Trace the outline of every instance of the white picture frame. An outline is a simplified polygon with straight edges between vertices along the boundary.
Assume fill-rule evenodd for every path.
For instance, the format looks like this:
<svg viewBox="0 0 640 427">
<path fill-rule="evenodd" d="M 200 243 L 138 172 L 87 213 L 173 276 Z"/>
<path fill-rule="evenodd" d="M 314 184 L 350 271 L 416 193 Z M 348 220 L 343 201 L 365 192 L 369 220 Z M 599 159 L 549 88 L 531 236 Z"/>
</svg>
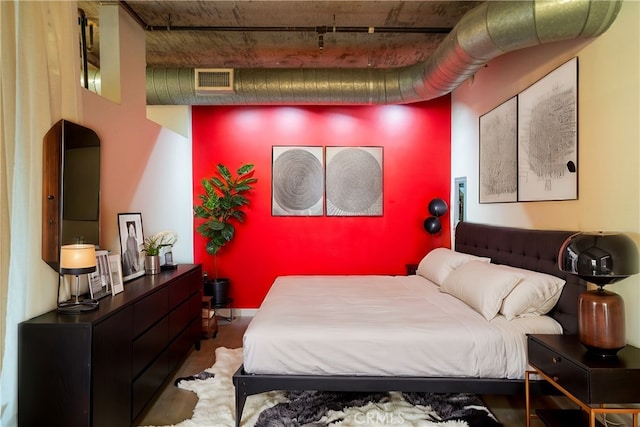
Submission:
<svg viewBox="0 0 640 427">
<path fill-rule="evenodd" d="M 322 216 L 324 207 L 324 159 L 322 147 L 306 146 L 272 146 L 272 216 Z"/>
<path fill-rule="evenodd" d="M 124 291 L 124 283 L 123 279 L 122 270 L 121 256 L 118 254 L 113 254 L 108 256 L 111 276 L 111 291 L 113 296 L 119 293 Z"/>
<path fill-rule="evenodd" d="M 118 225 L 121 249 L 123 282 L 125 282 L 141 276 L 145 274 L 144 259 L 144 255 L 141 249 L 144 239 L 141 213 L 118 213 Z"/>
<path fill-rule="evenodd" d="M 517 97 L 514 96 L 480 117 L 479 122 L 479 203 L 491 203 L 516 202 L 518 195 L 517 130 L 517 120 L 518 102 Z"/>
<path fill-rule="evenodd" d="M 326 164 L 325 168 L 326 216 L 383 216 L 383 147 L 371 146 L 346 146 L 344 147 L 326 147 L 325 156 Z"/>
<path fill-rule="evenodd" d="M 109 295 L 111 295 L 111 274 L 109 262 L 109 253 L 105 250 L 96 250 L 96 271 L 89 275 L 89 289 L 91 298 L 97 300 Z"/>
<path fill-rule="evenodd" d="M 518 202 L 574 200 L 578 198 L 578 59 L 575 57 L 555 69 L 519 94 L 518 101 Z"/>
</svg>

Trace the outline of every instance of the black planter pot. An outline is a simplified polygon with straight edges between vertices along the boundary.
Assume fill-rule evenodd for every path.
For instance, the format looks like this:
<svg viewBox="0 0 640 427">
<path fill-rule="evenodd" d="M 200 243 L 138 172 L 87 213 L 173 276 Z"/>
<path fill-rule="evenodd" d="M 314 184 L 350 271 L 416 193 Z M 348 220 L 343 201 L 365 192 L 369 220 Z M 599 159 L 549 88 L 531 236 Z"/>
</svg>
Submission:
<svg viewBox="0 0 640 427">
<path fill-rule="evenodd" d="M 213 305 L 217 307 L 222 307 L 226 306 L 229 299 L 229 295 L 230 279 L 226 278 L 219 278 L 217 279 L 206 279 L 204 282 L 204 294 L 213 297 Z"/>
</svg>

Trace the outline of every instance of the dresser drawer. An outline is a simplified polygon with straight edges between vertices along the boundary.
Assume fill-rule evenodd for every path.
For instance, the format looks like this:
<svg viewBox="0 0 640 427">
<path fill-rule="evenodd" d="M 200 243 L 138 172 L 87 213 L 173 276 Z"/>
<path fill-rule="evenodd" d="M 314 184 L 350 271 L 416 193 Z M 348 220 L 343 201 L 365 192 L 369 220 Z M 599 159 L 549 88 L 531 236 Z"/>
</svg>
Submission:
<svg viewBox="0 0 640 427">
<path fill-rule="evenodd" d="M 528 347 L 529 363 L 548 376 L 576 397 L 586 402 L 589 402 L 589 375 L 587 371 L 559 354 L 551 349 L 536 341 L 528 339 Z"/>
<path fill-rule="evenodd" d="M 133 342 L 132 357 L 132 373 L 134 378 L 147 367 L 150 363 L 167 345 L 169 341 L 168 337 L 169 331 L 169 319 L 165 317 L 145 333 Z"/>
<path fill-rule="evenodd" d="M 184 279 L 171 284 L 169 288 L 169 309 L 173 309 L 187 299 L 194 293 L 198 292 L 202 286 L 202 279 L 199 268 L 187 275 Z"/>
<path fill-rule="evenodd" d="M 134 313 L 133 334 L 134 338 L 138 336 L 168 313 L 168 291 L 166 287 L 153 293 L 134 305 Z"/>
</svg>

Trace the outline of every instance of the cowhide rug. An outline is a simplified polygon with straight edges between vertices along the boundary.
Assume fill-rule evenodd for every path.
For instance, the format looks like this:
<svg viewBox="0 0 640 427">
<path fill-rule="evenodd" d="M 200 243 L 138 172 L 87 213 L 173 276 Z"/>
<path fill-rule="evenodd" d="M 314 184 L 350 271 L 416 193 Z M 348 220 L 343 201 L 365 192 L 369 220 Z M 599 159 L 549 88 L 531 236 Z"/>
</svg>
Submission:
<svg viewBox="0 0 640 427">
<path fill-rule="evenodd" d="M 248 397 L 244 408 L 241 427 L 349 427 L 386 426 L 419 427 L 435 426 L 448 427 L 495 427 L 500 425 L 478 397 L 470 394 L 401 393 L 397 392 L 381 393 L 338 393 L 307 391 L 292 392 L 272 391 Z M 223 347 L 216 349 L 216 362 L 212 367 L 196 375 L 176 380 L 176 386 L 196 393 L 199 399 L 195 407 L 192 418 L 175 425 L 174 427 L 234 427 L 234 388 L 231 377 L 242 363 L 242 348 L 230 349 Z"/>
</svg>

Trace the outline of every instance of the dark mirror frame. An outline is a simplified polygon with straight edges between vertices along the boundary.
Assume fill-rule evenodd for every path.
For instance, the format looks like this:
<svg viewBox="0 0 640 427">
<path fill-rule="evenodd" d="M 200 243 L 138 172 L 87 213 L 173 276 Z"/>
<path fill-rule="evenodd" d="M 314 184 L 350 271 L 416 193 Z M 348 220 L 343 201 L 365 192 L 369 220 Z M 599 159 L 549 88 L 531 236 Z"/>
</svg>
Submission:
<svg viewBox="0 0 640 427">
<path fill-rule="evenodd" d="M 43 198 L 42 207 L 43 211 L 42 222 L 42 259 L 57 272 L 59 268 L 60 245 L 76 243 L 91 243 L 99 245 L 100 217 L 100 139 L 93 130 L 63 119 L 52 126 L 43 139 Z M 79 154 L 85 150 L 87 154 Z M 71 216 L 65 209 L 72 212 Z M 73 191 L 67 190 L 73 187 Z"/>
</svg>

